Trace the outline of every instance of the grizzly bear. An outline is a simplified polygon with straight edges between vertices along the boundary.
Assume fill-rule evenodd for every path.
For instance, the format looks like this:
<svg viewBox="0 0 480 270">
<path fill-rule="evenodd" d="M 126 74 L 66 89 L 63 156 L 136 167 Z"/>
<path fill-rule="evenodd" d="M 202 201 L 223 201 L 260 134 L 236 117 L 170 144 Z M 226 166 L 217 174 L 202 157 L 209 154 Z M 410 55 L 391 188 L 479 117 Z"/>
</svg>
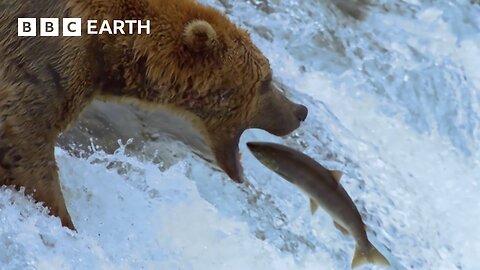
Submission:
<svg viewBox="0 0 480 270">
<path fill-rule="evenodd" d="M 242 182 L 238 145 L 240 136 L 247 128 L 259 128 L 278 136 L 284 136 L 296 129 L 307 116 L 307 108 L 289 101 L 272 82 L 272 71 L 266 58 L 252 42 L 247 32 L 238 28 L 219 11 L 191 0 L 3 0 L 0 4 L 0 184 L 24 187 L 26 192 L 50 209 L 51 214 L 59 217 L 64 226 L 74 230 L 74 225 L 66 208 L 59 181 L 54 153 L 57 136 L 75 120 L 86 106 L 95 99 L 133 103 L 152 110 L 166 110 L 187 120 L 203 137 L 214 158 L 214 162 L 234 181 Z M 81 18 L 84 22 L 88 20 L 151 20 L 151 34 L 115 35 L 85 35 L 74 37 L 18 37 L 17 32 L 18 17 L 37 18 Z"/>
</svg>

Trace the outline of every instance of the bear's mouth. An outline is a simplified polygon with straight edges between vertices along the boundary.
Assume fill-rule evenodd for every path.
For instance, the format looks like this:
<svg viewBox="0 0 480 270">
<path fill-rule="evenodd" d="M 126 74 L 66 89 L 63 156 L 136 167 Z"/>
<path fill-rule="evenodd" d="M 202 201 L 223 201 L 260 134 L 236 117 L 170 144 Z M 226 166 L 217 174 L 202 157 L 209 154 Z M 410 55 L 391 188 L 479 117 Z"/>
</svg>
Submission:
<svg viewBox="0 0 480 270">
<path fill-rule="evenodd" d="M 204 160 L 211 165 L 213 169 L 226 173 L 228 177 L 237 183 L 244 183 L 244 178 L 243 167 L 241 163 L 241 153 L 238 147 L 240 135 L 231 137 L 228 139 L 216 137 L 212 137 L 206 147 L 197 147 L 205 144 L 198 143 L 195 146 L 190 140 L 189 145 L 193 148 L 191 148 L 196 155 Z"/>
<path fill-rule="evenodd" d="M 241 163 L 241 153 L 238 149 L 238 145 L 237 144 L 237 149 L 235 152 L 235 161 L 233 167 L 229 170 L 233 172 L 232 174 L 227 174 L 232 180 L 238 183 L 243 183 L 244 181 L 244 174 L 243 167 Z"/>
<path fill-rule="evenodd" d="M 216 162 L 221 169 L 234 181 L 238 183 L 243 183 L 244 179 L 243 168 L 240 161 L 241 155 L 238 144 L 240 136 L 234 136 L 231 140 L 227 140 L 222 143 L 218 146 L 213 149 L 214 154 Z"/>
<path fill-rule="evenodd" d="M 222 173 L 226 173 L 228 177 L 237 183 L 243 183 L 244 181 L 243 167 L 240 160 L 241 158 L 241 151 L 236 151 L 233 158 L 234 162 L 231 165 L 224 162 L 214 161 L 217 158 L 212 158 L 211 155 L 205 155 L 204 153 L 197 151 L 192 152 L 208 163 L 211 164 L 213 169 Z"/>
<path fill-rule="evenodd" d="M 156 123 L 159 131 L 186 144 L 192 151 L 196 155 L 212 165 L 213 168 L 218 169 L 224 172 L 235 182 L 240 183 L 244 182 L 243 169 L 240 160 L 241 155 L 238 146 L 243 129 L 231 130 L 226 131 L 213 128 L 207 128 L 202 120 L 195 115 L 187 111 L 181 109 L 175 108 L 174 112 L 168 107 L 157 109 L 158 118 L 163 120 L 159 123 Z"/>
</svg>

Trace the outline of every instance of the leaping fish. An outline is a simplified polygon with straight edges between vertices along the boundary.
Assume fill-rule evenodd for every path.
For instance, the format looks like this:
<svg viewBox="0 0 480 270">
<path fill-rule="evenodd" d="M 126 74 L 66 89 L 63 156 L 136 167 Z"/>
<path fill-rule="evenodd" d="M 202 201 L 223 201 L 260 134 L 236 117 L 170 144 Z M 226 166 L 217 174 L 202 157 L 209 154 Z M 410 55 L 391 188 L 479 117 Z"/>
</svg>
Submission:
<svg viewBox="0 0 480 270">
<path fill-rule="evenodd" d="M 366 263 L 388 266 L 390 265 L 389 261 L 371 244 L 367 237 L 365 227 L 360 214 L 354 203 L 342 186 L 339 183 L 342 173 L 338 171 L 330 171 L 311 158 L 306 155 L 288 147 L 274 143 L 260 142 L 248 142 L 247 146 L 256 158 L 267 167 L 275 172 L 305 192 L 310 198 L 310 204 L 311 212 L 314 213 L 319 205 L 333 218 L 335 226 L 342 232 L 353 236 L 356 241 L 356 247 L 352 263 L 352 269 Z"/>
</svg>

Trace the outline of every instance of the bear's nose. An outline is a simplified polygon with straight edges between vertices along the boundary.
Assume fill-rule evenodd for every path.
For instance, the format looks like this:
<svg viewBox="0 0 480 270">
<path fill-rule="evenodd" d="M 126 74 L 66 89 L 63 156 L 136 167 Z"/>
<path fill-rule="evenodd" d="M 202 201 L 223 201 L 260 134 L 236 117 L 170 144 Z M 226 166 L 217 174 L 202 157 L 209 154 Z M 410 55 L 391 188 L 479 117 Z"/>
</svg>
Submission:
<svg viewBox="0 0 480 270">
<path fill-rule="evenodd" d="M 304 122 L 308 114 L 308 108 L 302 105 L 298 105 L 295 111 L 295 115 L 299 121 Z"/>
</svg>

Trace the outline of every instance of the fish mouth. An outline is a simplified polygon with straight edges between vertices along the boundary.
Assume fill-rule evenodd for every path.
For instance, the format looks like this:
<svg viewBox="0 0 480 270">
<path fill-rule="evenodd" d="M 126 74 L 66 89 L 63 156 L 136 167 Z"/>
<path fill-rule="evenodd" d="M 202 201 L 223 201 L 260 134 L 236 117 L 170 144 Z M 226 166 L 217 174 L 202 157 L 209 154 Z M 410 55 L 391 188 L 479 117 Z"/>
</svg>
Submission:
<svg viewBox="0 0 480 270">
<path fill-rule="evenodd" d="M 247 142 L 246 144 L 247 146 L 250 150 L 251 151 L 256 153 L 257 151 L 258 153 L 257 149 L 260 145 L 261 146 L 262 143 L 260 142 Z"/>
<path fill-rule="evenodd" d="M 247 142 L 246 144 L 250 151 L 256 156 L 264 156 L 261 154 L 269 150 L 271 151 L 275 150 L 275 145 L 276 144 L 268 142 L 252 141 L 251 142 Z"/>
<path fill-rule="evenodd" d="M 260 152 L 258 148 L 259 148 L 259 143 L 257 142 L 247 142 L 246 145 L 247 147 L 254 156 L 258 159 L 260 158 Z"/>
<path fill-rule="evenodd" d="M 271 158 L 275 151 L 274 144 L 266 142 L 247 142 L 246 144 L 248 148 L 255 158 L 268 168 L 275 171 L 277 166 L 275 160 Z"/>
</svg>

